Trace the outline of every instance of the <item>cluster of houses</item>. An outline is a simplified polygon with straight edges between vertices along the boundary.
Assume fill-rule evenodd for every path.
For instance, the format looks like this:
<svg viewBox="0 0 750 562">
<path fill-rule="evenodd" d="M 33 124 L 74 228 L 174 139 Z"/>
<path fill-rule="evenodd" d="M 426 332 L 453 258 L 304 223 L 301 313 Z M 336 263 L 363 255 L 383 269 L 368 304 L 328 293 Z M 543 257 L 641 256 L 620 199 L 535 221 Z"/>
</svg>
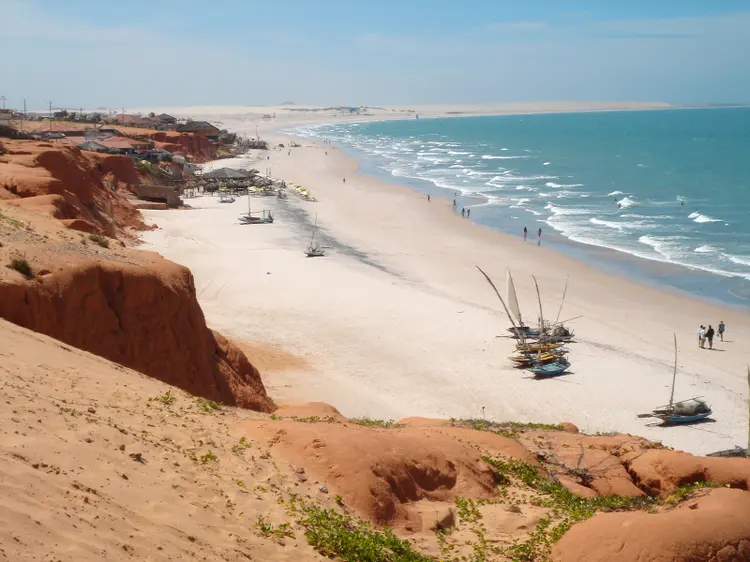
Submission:
<svg viewBox="0 0 750 562">
<path fill-rule="evenodd" d="M 166 166 L 170 168 L 179 168 L 187 172 L 193 172 L 196 168 L 185 160 L 190 157 L 185 152 L 172 152 L 159 147 L 152 138 L 153 135 L 145 131 L 143 137 L 133 136 L 131 131 L 126 137 L 117 127 L 136 127 L 168 133 L 190 133 L 205 138 L 209 145 L 217 146 L 222 144 L 224 132 L 210 123 L 203 121 L 192 121 L 180 122 L 173 116 L 165 114 L 143 118 L 138 116 L 121 113 L 108 120 L 110 124 L 93 124 L 85 129 L 74 128 L 66 129 L 63 125 L 68 122 L 51 120 L 49 130 L 45 130 L 44 126 L 30 135 L 34 139 L 49 141 L 66 146 L 75 147 L 87 151 L 123 155 L 154 164 L 161 163 L 173 163 L 179 166 Z"/>
</svg>

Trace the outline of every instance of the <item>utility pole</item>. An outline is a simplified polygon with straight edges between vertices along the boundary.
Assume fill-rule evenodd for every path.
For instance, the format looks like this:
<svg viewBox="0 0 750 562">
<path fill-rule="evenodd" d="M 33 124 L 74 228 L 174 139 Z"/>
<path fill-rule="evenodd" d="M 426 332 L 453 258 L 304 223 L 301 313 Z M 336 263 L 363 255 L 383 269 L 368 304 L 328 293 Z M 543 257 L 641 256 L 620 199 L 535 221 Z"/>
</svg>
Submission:
<svg viewBox="0 0 750 562">
<path fill-rule="evenodd" d="M 7 98 L 4 96 L 0 96 L 0 100 L 2 101 L 2 109 L 5 110 L 5 102 Z"/>
<path fill-rule="evenodd" d="M 53 102 L 49 101 L 49 130 L 51 133 L 52 129 L 52 103 Z"/>
<path fill-rule="evenodd" d="M 23 101 L 23 115 L 21 121 L 21 130 L 24 130 L 24 122 L 26 119 L 27 114 L 26 107 L 26 98 L 24 98 Z"/>
</svg>

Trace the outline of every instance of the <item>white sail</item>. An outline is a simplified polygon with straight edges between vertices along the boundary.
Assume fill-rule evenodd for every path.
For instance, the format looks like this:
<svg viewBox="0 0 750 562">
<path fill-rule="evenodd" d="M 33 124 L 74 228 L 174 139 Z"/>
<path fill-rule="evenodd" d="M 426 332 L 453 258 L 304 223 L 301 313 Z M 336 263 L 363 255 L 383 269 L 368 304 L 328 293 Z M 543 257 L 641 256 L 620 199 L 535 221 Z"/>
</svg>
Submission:
<svg viewBox="0 0 750 562">
<path fill-rule="evenodd" d="M 506 285 L 507 293 L 507 300 L 509 309 L 515 321 L 519 326 L 523 325 L 519 305 L 513 280 L 509 269 L 508 268 Z"/>
</svg>

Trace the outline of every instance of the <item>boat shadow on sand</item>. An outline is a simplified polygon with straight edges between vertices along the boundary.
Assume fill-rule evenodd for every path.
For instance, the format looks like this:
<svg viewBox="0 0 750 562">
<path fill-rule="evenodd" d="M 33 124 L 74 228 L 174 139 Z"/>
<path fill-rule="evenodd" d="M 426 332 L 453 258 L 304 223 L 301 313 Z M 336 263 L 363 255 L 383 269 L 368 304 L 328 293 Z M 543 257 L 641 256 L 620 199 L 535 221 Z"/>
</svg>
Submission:
<svg viewBox="0 0 750 562">
<path fill-rule="evenodd" d="M 562 382 L 566 382 L 576 384 L 575 380 L 567 380 L 570 375 L 576 375 L 575 371 L 566 371 L 565 373 L 558 375 L 541 376 L 528 372 L 526 369 L 520 368 L 519 369 L 527 372 L 522 378 L 528 380 L 546 381 L 549 380 L 558 380 Z"/>
<path fill-rule="evenodd" d="M 716 420 L 710 417 L 708 417 L 703 419 L 687 422 L 656 421 L 651 423 L 646 424 L 646 427 L 674 428 L 683 427 L 692 427 L 694 428 L 706 424 L 711 424 L 716 423 Z"/>
</svg>

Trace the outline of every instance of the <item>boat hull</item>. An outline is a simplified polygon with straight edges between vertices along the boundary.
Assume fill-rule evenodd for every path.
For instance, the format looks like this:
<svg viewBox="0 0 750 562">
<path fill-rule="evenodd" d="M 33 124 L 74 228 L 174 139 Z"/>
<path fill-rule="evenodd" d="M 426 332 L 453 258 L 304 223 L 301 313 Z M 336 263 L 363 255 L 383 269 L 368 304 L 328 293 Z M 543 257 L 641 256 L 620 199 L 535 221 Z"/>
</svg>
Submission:
<svg viewBox="0 0 750 562">
<path fill-rule="evenodd" d="M 254 217 L 250 219 L 244 217 L 240 217 L 241 224 L 249 225 L 258 224 L 272 224 L 275 220 L 272 218 L 262 218 L 258 217 L 258 218 Z"/>
<path fill-rule="evenodd" d="M 540 366 L 528 367 L 527 370 L 534 374 L 538 378 L 546 378 L 560 376 L 566 373 L 570 366 L 569 362 L 565 360 L 556 362 L 555 362 Z"/>
<path fill-rule="evenodd" d="M 707 419 L 712 413 L 712 411 L 708 411 L 697 414 L 691 415 L 663 414 L 656 414 L 653 416 L 661 420 L 666 424 L 684 424 L 695 423 Z"/>
</svg>

